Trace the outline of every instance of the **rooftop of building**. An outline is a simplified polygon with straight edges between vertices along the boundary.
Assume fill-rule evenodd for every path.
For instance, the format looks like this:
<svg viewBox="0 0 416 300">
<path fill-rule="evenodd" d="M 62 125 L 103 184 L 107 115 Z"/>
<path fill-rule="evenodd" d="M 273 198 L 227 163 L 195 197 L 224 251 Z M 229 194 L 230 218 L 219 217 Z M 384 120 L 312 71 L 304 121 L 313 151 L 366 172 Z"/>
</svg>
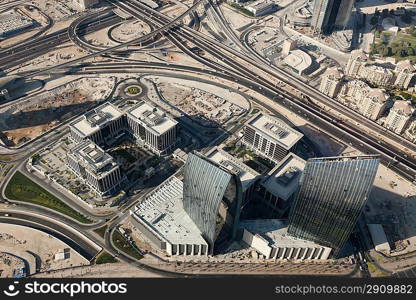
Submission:
<svg viewBox="0 0 416 300">
<path fill-rule="evenodd" d="M 263 181 L 262 184 L 269 192 L 278 197 L 286 201 L 295 193 L 299 185 L 299 181 L 301 174 L 305 167 L 306 161 L 296 155 L 290 152 L 284 159 L 269 172 Z"/>
<path fill-rule="evenodd" d="M 144 101 L 142 101 L 127 111 L 127 114 L 134 119 L 139 120 L 146 124 L 148 128 L 153 130 L 158 135 L 162 134 L 166 132 L 173 127 L 179 122 L 167 116 L 165 112 L 159 108 L 148 103 Z"/>
<path fill-rule="evenodd" d="M 103 175 L 117 167 L 117 165 L 114 161 L 112 157 L 101 148 L 97 145 L 91 141 L 87 140 L 75 146 L 71 151 L 85 167 L 96 174 L 101 174 Z"/>
<path fill-rule="evenodd" d="M 218 147 L 216 147 L 205 153 L 206 157 L 218 164 L 222 166 L 231 172 L 239 176 L 242 186 L 243 192 L 253 184 L 256 179 L 260 174 L 254 170 L 249 167 L 241 161 L 230 154 L 223 150 Z"/>
<path fill-rule="evenodd" d="M 330 77 L 334 79 L 339 80 L 343 77 L 343 73 L 336 67 L 331 67 L 326 70 L 323 75 L 324 76 Z"/>
<path fill-rule="evenodd" d="M 268 246 L 275 247 L 313 248 L 327 248 L 316 243 L 309 241 L 292 237 L 288 235 L 287 231 L 288 227 L 288 221 L 280 219 L 259 219 L 255 220 L 244 220 L 240 221 L 239 227 L 245 229 L 253 234 L 257 234 L 270 244 Z"/>
<path fill-rule="evenodd" d="M 396 68 L 398 71 L 405 70 L 409 70 L 407 71 L 414 72 L 416 70 L 414 66 L 410 61 L 411 60 L 402 60 L 397 63 Z"/>
<path fill-rule="evenodd" d="M 304 51 L 303 51 L 299 49 L 294 49 L 296 50 L 291 50 L 289 55 L 284 58 L 284 63 L 298 71 L 303 71 L 309 68 L 312 64 L 312 60 L 311 56 Z"/>
<path fill-rule="evenodd" d="M 358 155 L 354 156 L 353 155 L 349 156 L 342 156 L 326 157 L 310 158 L 309 157 L 308 162 L 321 162 L 340 161 L 349 161 L 375 159 L 379 159 L 379 155 Z"/>
<path fill-rule="evenodd" d="M 367 95 L 367 97 L 371 98 L 377 101 L 382 103 L 386 102 L 390 98 L 386 91 L 383 89 L 377 88 L 374 88 L 370 89 Z"/>
<path fill-rule="evenodd" d="M 260 112 L 248 120 L 246 124 L 251 126 L 269 137 L 269 139 L 282 147 L 289 150 L 303 137 L 303 134 L 297 131 L 278 118 L 263 114 Z"/>
<path fill-rule="evenodd" d="M 395 101 L 393 106 L 392 109 L 397 112 L 399 112 L 407 116 L 412 116 L 415 110 L 415 109 L 410 101 L 400 100 L 396 100 L 398 101 Z"/>
<path fill-rule="evenodd" d="M 368 57 L 364 52 L 363 50 L 359 49 L 351 51 L 350 58 L 351 59 L 355 59 L 359 58 L 365 60 L 369 59 L 368 58 Z"/>
<path fill-rule="evenodd" d="M 208 245 L 195 224 L 184 210 L 182 202 L 183 192 L 183 182 L 175 176 L 172 176 L 147 195 L 142 202 L 141 202 L 130 212 L 133 217 L 139 218 L 158 236 L 162 239 L 172 244 L 200 244 Z"/>
<path fill-rule="evenodd" d="M 123 115 L 123 114 L 116 106 L 109 102 L 107 102 L 89 111 L 82 116 L 78 118 L 69 125 L 78 131 L 79 133 L 85 137 L 88 137 L 102 128 L 107 124 L 117 119 Z"/>
</svg>

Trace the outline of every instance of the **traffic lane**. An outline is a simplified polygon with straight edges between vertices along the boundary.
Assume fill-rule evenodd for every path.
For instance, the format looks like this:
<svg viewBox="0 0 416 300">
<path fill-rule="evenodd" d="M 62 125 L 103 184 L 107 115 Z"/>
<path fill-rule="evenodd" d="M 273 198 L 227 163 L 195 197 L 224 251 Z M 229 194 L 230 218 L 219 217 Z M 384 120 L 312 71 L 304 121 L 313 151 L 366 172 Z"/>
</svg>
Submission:
<svg viewBox="0 0 416 300">
<path fill-rule="evenodd" d="M 85 241 L 85 239 L 80 237 L 73 232 L 58 224 L 48 220 L 30 215 L 25 214 L 21 213 L 1 213 L 0 219 L 0 223 L 14 224 L 28 227 L 39 230 L 46 233 L 51 235 L 60 240 L 72 248 L 85 258 L 90 261 L 99 251 L 89 243 Z"/>
</svg>

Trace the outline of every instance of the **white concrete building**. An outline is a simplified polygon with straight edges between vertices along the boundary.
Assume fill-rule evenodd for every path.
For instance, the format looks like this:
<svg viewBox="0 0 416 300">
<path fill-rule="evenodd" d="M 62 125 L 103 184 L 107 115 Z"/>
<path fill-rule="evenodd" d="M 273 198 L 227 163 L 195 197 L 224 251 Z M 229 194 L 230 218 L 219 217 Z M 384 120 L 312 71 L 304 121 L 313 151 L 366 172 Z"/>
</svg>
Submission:
<svg viewBox="0 0 416 300">
<path fill-rule="evenodd" d="M 390 110 L 385 122 L 385 127 L 397 133 L 397 134 L 401 134 L 405 130 L 411 119 L 414 113 L 415 109 L 410 102 L 399 100 L 394 102 L 394 105 Z"/>
<path fill-rule="evenodd" d="M 363 100 L 367 95 L 371 89 L 369 85 L 363 81 L 361 80 L 351 80 L 342 85 L 338 98 L 342 100 L 343 103 L 349 104 L 355 107 L 357 107 L 359 103 L 361 103 Z"/>
<path fill-rule="evenodd" d="M 201 234 L 199 229 L 188 215 L 183 208 L 182 198 L 183 196 L 183 182 L 175 176 L 173 176 L 145 196 L 141 202 L 130 211 L 130 218 L 133 225 L 150 241 L 153 246 L 171 256 L 178 255 L 197 255 L 207 256 L 209 252 L 208 244 Z"/>
<path fill-rule="evenodd" d="M 299 49 L 297 49 L 290 51 L 290 54 L 283 59 L 284 64 L 285 64 L 291 68 L 300 75 L 307 74 L 311 67 L 312 67 L 313 63 L 311 56 L 307 53 L 306 52 Z"/>
<path fill-rule="evenodd" d="M 390 70 L 384 67 L 377 65 L 366 65 L 365 67 L 360 69 L 359 77 L 366 80 L 371 83 L 378 86 L 386 86 L 392 83 L 393 81 L 394 73 Z"/>
<path fill-rule="evenodd" d="M 243 232 L 242 239 L 246 244 L 253 248 L 266 259 L 285 260 L 291 259 L 294 260 L 323 260 L 328 259 L 332 251 L 331 248 L 322 246 L 316 243 L 292 237 L 287 234 L 287 220 L 271 219 L 259 219 L 257 220 L 244 220 L 240 222 L 240 227 Z"/>
<path fill-rule="evenodd" d="M 224 167 L 233 173 L 239 176 L 242 186 L 242 191 L 243 193 L 242 202 L 244 206 L 249 200 L 254 190 L 256 181 L 260 178 L 260 174 L 245 164 L 240 160 L 227 152 L 218 147 L 214 147 L 205 154 L 205 156 L 214 162 Z"/>
<path fill-rule="evenodd" d="M 112 157 L 94 143 L 88 140 L 87 140 L 75 146 L 67 155 L 68 166 L 90 187 L 101 197 L 110 196 L 119 189 L 124 179 L 124 178 L 119 167 Z"/>
<path fill-rule="evenodd" d="M 79 142 L 88 139 L 99 145 L 111 144 L 111 141 L 117 138 L 125 127 L 123 117 L 123 113 L 114 105 L 108 102 L 107 102 L 89 111 L 72 122 L 69 125 L 71 137 L 74 141 Z"/>
<path fill-rule="evenodd" d="M 127 124 L 131 133 L 137 141 L 142 142 L 154 152 L 160 155 L 165 153 L 173 148 L 177 140 L 177 126 L 178 122 L 167 116 L 165 112 L 158 108 L 146 102 L 142 101 L 132 108 L 127 113 Z"/>
<path fill-rule="evenodd" d="M 340 89 L 341 83 L 342 77 L 343 79 L 343 74 L 335 67 L 331 68 L 328 68 L 322 76 L 321 79 L 320 87 L 320 91 L 330 97 L 333 98 L 337 95 Z"/>
<path fill-rule="evenodd" d="M 364 67 L 368 60 L 368 58 L 366 54 L 360 49 L 356 50 L 351 51 L 350 57 L 347 64 L 345 71 L 346 75 L 354 78 L 359 76 L 360 72 L 360 70 Z"/>
<path fill-rule="evenodd" d="M 377 120 L 384 112 L 388 103 L 389 95 L 382 89 L 371 89 L 358 105 L 359 112 L 369 119 L 373 120 Z"/>
<path fill-rule="evenodd" d="M 79 7 L 85 10 L 85 9 L 89 8 L 94 5 L 100 2 L 100 0 L 73 0 Z"/>
<path fill-rule="evenodd" d="M 289 153 L 285 158 L 264 176 L 259 186 L 258 195 L 253 201 L 260 201 L 260 206 L 256 209 L 262 211 L 262 215 L 268 216 L 270 218 L 279 218 L 285 215 L 288 210 L 299 185 L 299 180 L 306 163 L 304 160 L 293 153 Z"/>
<path fill-rule="evenodd" d="M 303 134 L 290 127 L 280 119 L 270 116 L 264 114 L 260 112 L 247 121 L 244 128 L 244 132 L 242 140 L 244 144 L 257 153 L 275 162 L 281 161 L 303 136 Z"/>
<path fill-rule="evenodd" d="M 398 62 L 395 69 L 396 77 L 394 84 L 396 86 L 401 88 L 406 89 L 409 87 L 410 83 L 413 78 L 415 71 L 415 67 L 411 64 L 410 60 L 404 60 L 399 62 Z"/>
<path fill-rule="evenodd" d="M 248 11 L 252 12 L 255 17 L 262 16 L 272 12 L 275 10 L 275 4 L 273 1 L 265 0 L 260 0 L 255 2 L 245 6 L 245 7 Z"/>
</svg>

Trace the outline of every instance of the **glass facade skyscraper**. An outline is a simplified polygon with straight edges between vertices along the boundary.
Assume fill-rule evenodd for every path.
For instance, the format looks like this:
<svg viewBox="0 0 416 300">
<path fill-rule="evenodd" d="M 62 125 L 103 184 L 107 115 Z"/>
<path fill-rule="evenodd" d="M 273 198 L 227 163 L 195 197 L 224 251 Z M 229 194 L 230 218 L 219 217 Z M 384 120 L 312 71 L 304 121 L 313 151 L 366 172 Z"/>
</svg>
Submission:
<svg viewBox="0 0 416 300">
<path fill-rule="evenodd" d="M 216 164 L 201 154 L 195 153 L 189 153 L 184 169 L 183 200 L 183 206 L 185 211 L 190 217 L 201 232 L 202 236 L 206 239 L 210 246 L 210 252 L 212 253 L 215 241 L 218 234 L 225 224 L 230 237 L 234 238 L 237 230 L 242 198 L 242 191 L 241 182 L 237 176 L 226 169 Z"/>
<path fill-rule="evenodd" d="M 325 33 L 328 33 L 335 29 L 342 29 L 347 25 L 352 13 L 353 7 L 355 0 L 314 0 L 314 10 L 311 23 L 311 26 L 317 31 Z"/>
<path fill-rule="evenodd" d="M 303 239 L 309 240 L 334 249 L 334 255 L 336 256 L 349 237 L 367 200 L 372 187 L 379 164 L 378 156 L 355 156 L 353 157 L 333 157 L 308 159 L 300 180 L 300 187 L 291 208 L 289 219 L 288 233 L 292 236 Z"/>
</svg>

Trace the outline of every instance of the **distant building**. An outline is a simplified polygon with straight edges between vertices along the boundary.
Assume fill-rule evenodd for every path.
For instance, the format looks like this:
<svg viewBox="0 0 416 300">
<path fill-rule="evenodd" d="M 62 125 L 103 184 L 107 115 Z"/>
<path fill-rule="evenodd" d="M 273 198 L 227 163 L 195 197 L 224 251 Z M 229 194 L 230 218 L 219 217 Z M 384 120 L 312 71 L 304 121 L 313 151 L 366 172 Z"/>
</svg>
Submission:
<svg viewBox="0 0 416 300">
<path fill-rule="evenodd" d="M 345 70 L 345 74 L 350 77 L 363 79 L 372 84 L 378 86 L 389 86 L 393 85 L 403 89 L 407 89 L 413 78 L 415 71 L 414 66 L 407 60 L 398 62 L 393 70 L 390 66 L 392 62 L 386 60 L 380 63 L 371 62 L 368 56 L 361 50 L 352 50 Z M 385 62 L 389 62 L 389 64 L 385 64 Z"/>
<path fill-rule="evenodd" d="M 300 180 L 300 187 L 290 211 L 289 220 L 288 234 L 294 237 L 309 240 L 334 249 L 334 255 L 337 256 L 353 230 L 371 191 L 379 163 L 378 156 L 360 156 L 348 157 L 339 157 L 316 158 L 308 160 Z"/>
<path fill-rule="evenodd" d="M 300 75 L 307 74 L 311 69 L 313 65 L 313 62 L 311 56 L 307 53 L 306 52 L 299 49 L 297 49 L 290 51 L 290 54 L 283 59 L 284 64 L 285 64 L 291 68 L 297 73 Z"/>
<path fill-rule="evenodd" d="M 364 79 L 373 84 L 379 86 L 386 86 L 391 85 L 393 81 L 394 73 L 390 70 L 384 67 L 376 65 L 368 65 L 365 67 L 360 69 L 360 72 L 359 77 Z"/>
<path fill-rule="evenodd" d="M 414 67 L 410 62 L 409 60 L 405 60 L 398 62 L 395 69 L 396 77 L 394 84 L 394 85 L 404 89 L 406 89 L 409 87 L 410 83 L 412 80 L 415 72 L 415 68 Z"/>
<path fill-rule="evenodd" d="M 333 30 L 345 28 L 350 18 L 352 13 L 355 0 L 314 0 L 314 9 L 312 18 L 311 23 L 311 27 L 318 32 L 325 33 L 331 33 Z"/>
<path fill-rule="evenodd" d="M 232 155 L 223 150 L 218 147 L 214 147 L 205 154 L 206 157 L 210 159 L 210 160 L 227 169 L 231 172 L 237 175 L 240 179 L 242 186 L 242 190 L 243 194 L 242 199 L 242 208 L 251 198 L 257 182 L 259 180 L 260 174 L 254 170 Z"/>
<path fill-rule="evenodd" d="M 306 162 L 303 159 L 292 153 L 289 153 L 285 158 L 264 176 L 259 185 L 258 191 L 252 202 L 255 204 L 256 216 L 264 218 L 270 218 L 272 219 L 284 217 L 287 213 L 290 206 L 298 189 L 301 175 L 305 167 Z"/>
<path fill-rule="evenodd" d="M 415 109 L 410 102 L 400 100 L 395 101 L 393 106 L 390 110 L 385 122 L 385 126 L 389 129 L 395 132 L 395 133 L 400 134 L 405 130 L 411 119 L 414 113 Z"/>
<path fill-rule="evenodd" d="M 271 219 L 259 219 L 257 220 L 245 220 L 240 223 L 240 227 L 242 231 L 242 240 L 251 247 L 252 247 L 265 259 L 273 259 L 277 260 L 292 259 L 302 260 L 306 259 L 311 260 L 319 260 L 328 259 L 332 249 L 315 243 L 311 241 L 304 240 L 292 237 L 287 234 L 287 220 Z"/>
<path fill-rule="evenodd" d="M 328 68 L 322 76 L 321 79 L 320 87 L 320 91 L 330 97 L 333 98 L 337 95 L 340 89 L 341 83 L 342 77 L 343 79 L 343 74 L 335 67 L 331 68 Z"/>
<path fill-rule="evenodd" d="M 348 76 L 355 78 L 359 77 L 360 71 L 365 66 L 369 59 L 367 55 L 360 49 L 356 50 L 351 51 L 350 57 L 347 63 L 346 69 L 345 70 L 345 74 Z"/>
<path fill-rule="evenodd" d="M 297 42 L 293 40 L 289 39 L 285 39 L 282 46 L 282 51 L 281 51 L 283 56 L 288 56 L 290 53 L 290 51 L 295 50 L 297 47 Z"/>
<path fill-rule="evenodd" d="M 130 212 L 132 222 L 138 230 L 150 240 L 154 246 L 170 255 L 213 255 L 215 243 L 228 242 L 236 238 L 241 210 L 242 194 L 241 180 L 235 172 L 217 163 L 198 153 L 189 153 L 186 163 L 183 169 L 151 192 Z M 178 177 L 183 175 L 183 181 Z"/>
<path fill-rule="evenodd" d="M 110 155 L 94 143 L 88 140 L 86 140 L 73 148 L 67 155 L 68 161 L 68 166 L 93 190 L 101 197 L 109 196 L 115 193 L 120 188 L 124 178 L 119 167 Z"/>
<path fill-rule="evenodd" d="M 390 98 L 386 91 L 382 89 L 370 89 L 366 95 L 358 104 L 359 112 L 368 118 L 375 121 L 375 120 L 379 119 L 386 109 L 388 102 Z"/>
<path fill-rule="evenodd" d="M 363 81 L 361 80 L 350 80 L 352 81 L 348 81 L 344 84 L 342 86 L 340 90 L 339 97 L 343 99 L 345 103 L 346 102 L 353 105 L 358 107 L 358 106 L 363 100 L 367 95 L 371 89 L 369 85 Z"/>
<path fill-rule="evenodd" d="M 88 139 L 99 145 L 111 145 L 115 138 L 117 138 L 125 128 L 125 124 L 122 112 L 114 105 L 109 102 L 107 102 L 89 111 L 70 123 L 69 125 L 71 137 L 74 141 L 79 142 Z"/>
<path fill-rule="evenodd" d="M 245 6 L 245 7 L 248 11 L 252 12 L 255 17 L 261 16 L 265 15 L 274 11 L 276 7 L 275 3 L 273 1 L 265 0 L 260 0 L 255 2 Z"/>
<path fill-rule="evenodd" d="M 101 146 L 109 146 L 115 143 L 123 134 L 128 134 L 133 140 L 146 146 L 153 152 L 159 155 L 163 155 L 171 151 L 176 144 L 177 140 L 177 128 L 178 122 L 173 119 L 160 109 L 144 101 L 141 101 L 125 113 L 121 111 L 114 105 L 109 102 L 107 102 L 88 112 L 75 120 L 69 124 L 72 139 L 77 142 L 88 139 Z"/>
<path fill-rule="evenodd" d="M 136 141 L 142 142 L 154 152 L 158 154 L 163 154 L 172 149 L 176 143 L 177 139 L 177 126 L 178 122 L 167 116 L 165 112 L 143 101 L 136 105 L 127 112 L 127 124 L 130 132 Z"/>
<path fill-rule="evenodd" d="M 37 22 L 25 16 L 18 13 L 11 13 L 9 14 L 2 14 L 0 18 L 0 39 L 12 36 L 22 32 L 33 27 L 37 25 Z"/>
<path fill-rule="evenodd" d="M 183 194 L 183 208 L 199 229 L 204 239 L 208 242 L 211 254 L 213 254 L 214 248 L 214 244 L 218 241 L 225 241 L 234 239 L 236 237 L 241 210 L 242 200 L 242 187 L 240 179 L 237 174 L 217 164 L 200 154 L 196 153 L 190 153 L 185 164 L 183 172 L 184 179 Z"/>
<path fill-rule="evenodd" d="M 247 121 L 244 128 L 244 132 L 242 142 L 257 153 L 275 162 L 278 162 L 282 160 L 303 136 L 303 134 L 290 127 L 280 119 L 266 115 L 260 112 Z"/>
<path fill-rule="evenodd" d="M 73 0 L 80 8 L 85 9 L 89 8 L 94 5 L 100 2 L 100 0 Z"/>
</svg>

